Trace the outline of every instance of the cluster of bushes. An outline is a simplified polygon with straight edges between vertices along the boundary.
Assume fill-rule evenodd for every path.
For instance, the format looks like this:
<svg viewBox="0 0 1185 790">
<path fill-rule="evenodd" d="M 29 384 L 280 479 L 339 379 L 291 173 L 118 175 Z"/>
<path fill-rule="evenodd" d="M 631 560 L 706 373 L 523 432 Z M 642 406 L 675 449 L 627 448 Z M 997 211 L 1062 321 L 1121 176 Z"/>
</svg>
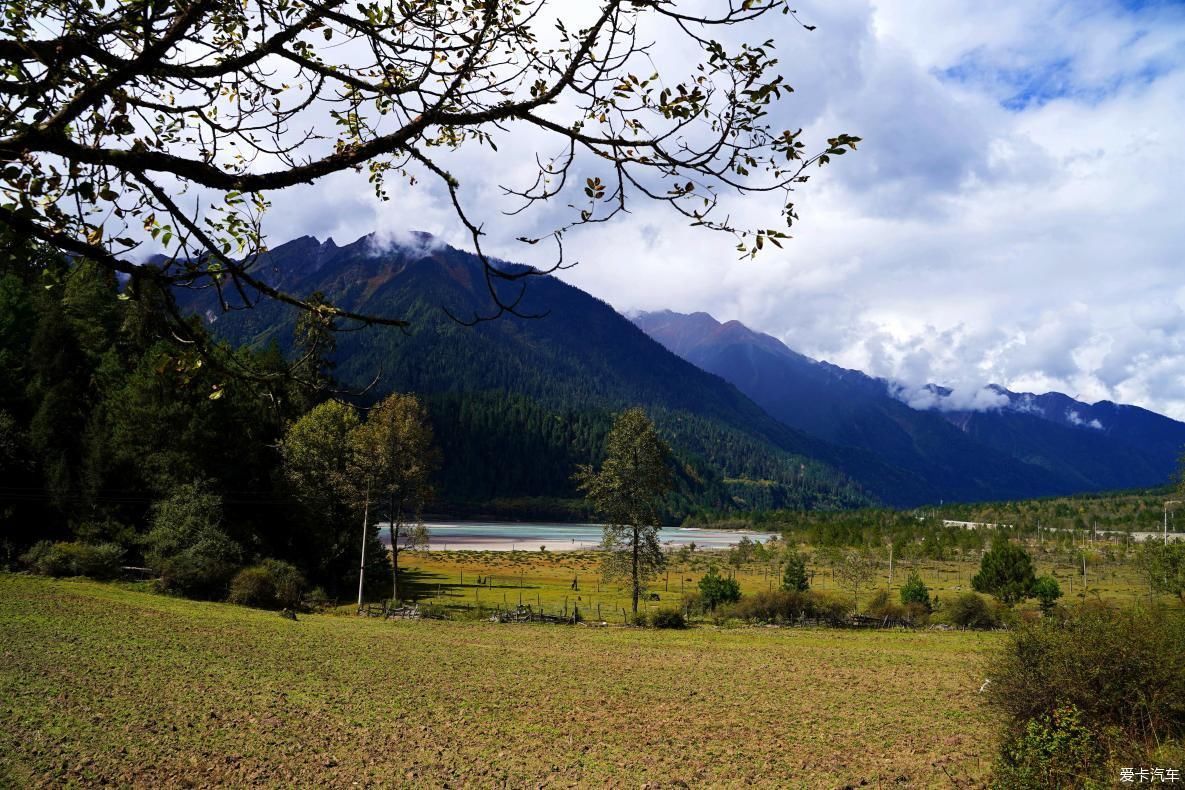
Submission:
<svg viewBox="0 0 1185 790">
<path fill-rule="evenodd" d="M 161 591 L 196 598 L 220 600 L 263 608 L 296 608 L 301 605 L 305 579 L 294 565 L 278 560 L 268 559 L 244 568 L 244 549 L 222 529 L 221 500 L 199 484 L 181 486 L 170 498 L 154 506 L 152 528 L 137 541 L 145 562 L 158 575 L 157 586 Z M 122 570 L 126 550 L 116 542 L 43 542 L 34 545 L 22 558 L 26 567 L 37 573 L 56 577 L 83 576 L 101 580 L 117 579 Z"/>
<path fill-rule="evenodd" d="M 633 625 L 644 627 L 652 627 L 660 629 L 684 629 L 687 625 L 686 619 L 681 611 L 673 609 L 664 609 L 651 612 L 640 612 L 632 618 Z"/>
<path fill-rule="evenodd" d="M 1019 626 L 989 667 L 989 701 L 1007 720 L 1007 730 L 996 769 L 997 787 L 1113 785 L 1124 766 L 1175 766 L 1185 764 L 1185 615 L 1178 611 L 1119 611 L 1095 604 Z"/>
<path fill-rule="evenodd" d="M 230 589 L 226 599 L 233 603 L 262 608 L 297 608 L 301 606 L 305 580 L 296 567 L 289 563 L 271 559 L 240 569 L 236 566 L 237 551 L 229 550 L 219 537 L 206 535 L 191 542 L 183 549 L 172 554 L 152 557 L 161 575 L 156 585 L 163 591 L 208 598 L 221 598 L 220 592 Z M 125 550 L 115 543 L 88 544 L 80 542 L 58 542 L 40 541 L 22 556 L 22 561 L 32 572 L 53 577 L 86 577 L 99 580 L 112 580 L 121 575 Z M 325 594 L 318 589 L 321 599 Z"/>
<path fill-rule="evenodd" d="M 845 603 L 815 591 L 776 590 L 759 592 L 742 598 L 718 612 L 721 619 L 736 619 L 751 623 L 792 623 L 805 618 L 838 621 L 847 616 L 849 606 Z"/>
<path fill-rule="evenodd" d="M 282 608 L 295 609 L 301 605 L 304 579 L 294 565 L 278 560 L 268 559 L 259 564 L 241 569 L 231 581 L 228 602 L 261 608 L 278 609 Z"/>
<path fill-rule="evenodd" d="M 40 574 L 57 577 L 84 576 L 102 580 L 114 579 L 121 573 L 124 550 L 119 545 L 111 543 L 89 544 L 78 542 L 56 542 L 42 541 L 35 544 L 23 555 L 22 560 L 29 568 Z"/>
</svg>

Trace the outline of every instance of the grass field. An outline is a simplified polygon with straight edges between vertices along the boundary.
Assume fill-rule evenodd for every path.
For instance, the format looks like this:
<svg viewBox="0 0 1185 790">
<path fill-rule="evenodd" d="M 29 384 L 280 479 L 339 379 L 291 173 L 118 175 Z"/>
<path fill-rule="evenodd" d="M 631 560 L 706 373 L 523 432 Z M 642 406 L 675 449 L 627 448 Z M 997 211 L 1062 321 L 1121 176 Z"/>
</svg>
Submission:
<svg viewBox="0 0 1185 790">
<path fill-rule="evenodd" d="M 997 634 L 806 629 L 695 629 L 683 632 L 472 622 L 394 622 L 333 615 L 308 615 L 294 623 L 270 612 L 169 598 L 113 585 L 0 574 L 0 786 L 112 783 L 144 786 L 267 783 L 310 785 L 521 786 L 740 786 L 819 787 L 979 785 L 986 778 L 994 752 L 993 727 L 978 699 L 981 655 L 1000 640 Z"/>
</svg>

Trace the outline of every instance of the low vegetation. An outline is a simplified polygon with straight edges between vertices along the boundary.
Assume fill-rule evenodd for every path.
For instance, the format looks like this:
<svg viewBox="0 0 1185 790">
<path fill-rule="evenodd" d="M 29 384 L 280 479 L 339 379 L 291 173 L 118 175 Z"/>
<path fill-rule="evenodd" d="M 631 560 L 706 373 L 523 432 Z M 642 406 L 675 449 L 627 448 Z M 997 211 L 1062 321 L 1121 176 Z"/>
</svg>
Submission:
<svg viewBox="0 0 1185 790">
<path fill-rule="evenodd" d="M 1094 604 L 1023 626 L 1009 635 L 1003 649 L 994 656 L 987 674 L 991 677 L 988 699 L 1006 718 L 1007 728 L 996 777 L 1001 787 L 1079 787 L 1092 781 L 1101 787 L 1116 784 L 1122 767 L 1185 767 L 1185 617 L 1178 609 L 1122 610 Z"/>
</svg>

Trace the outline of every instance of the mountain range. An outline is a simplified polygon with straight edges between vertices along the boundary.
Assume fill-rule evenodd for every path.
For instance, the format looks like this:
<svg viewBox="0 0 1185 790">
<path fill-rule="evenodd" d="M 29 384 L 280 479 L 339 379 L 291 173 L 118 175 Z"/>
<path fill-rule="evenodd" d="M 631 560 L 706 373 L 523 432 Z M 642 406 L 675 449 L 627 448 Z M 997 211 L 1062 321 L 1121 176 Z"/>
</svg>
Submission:
<svg viewBox="0 0 1185 790">
<path fill-rule="evenodd" d="M 663 311 L 634 315 L 635 323 L 673 352 L 732 383 L 779 421 L 832 443 L 867 450 L 891 465 L 922 478 L 933 486 L 932 501 L 1002 499 L 1158 485 L 1169 481 L 1185 444 L 1185 424 L 1139 407 L 1103 402 L 1087 404 L 1060 393 L 1016 393 L 997 386 L 986 387 L 983 407 L 973 409 L 954 407 L 950 391 L 933 385 L 922 391 L 930 408 L 915 408 L 899 398 L 900 388 L 888 381 L 806 357 L 770 335 L 755 332 L 737 321 L 720 322 L 705 313 L 684 314 Z"/>
<path fill-rule="evenodd" d="M 578 499 L 572 477 L 577 465 L 599 460 L 613 413 L 634 404 L 645 406 L 677 454 L 681 490 L 669 505 L 672 513 L 743 507 L 848 507 L 871 503 L 904 483 L 897 471 L 861 451 L 835 446 L 778 422 L 730 384 L 668 351 L 603 302 L 553 277 L 531 278 L 519 312 L 541 318 L 507 316 L 466 327 L 449 317 L 489 313 L 491 306 L 481 262 L 475 256 L 418 236 L 396 245 L 383 245 L 370 235 L 345 246 L 304 236 L 271 249 L 256 265 L 253 273 L 275 286 L 304 297 L 317 292 L 350 310 L 409 319 L 408 331 L 375 327 L 336 335 L 335 375 L 345 388 L 364 389 L 378 373 L 379 381 L 365 396 L 372 399 L 392 391 L 416 392 L 427 400 L 445 462 L 438 479 L 443 506 L 453 510 L 491 512 L 490 504 L 502 500 Z M 212 291 L 176 289 L 180 307 L 205 318 L 212 332 L 233 344 L 291 351 L 297 310 L 247 291 L 252 307 L 222 312 Z M 518 285 L 503 282 L 509 299 Z"/>
<path fill-rule="evenodd" d="M 578 464 L 599 460 L 613 412 L 630 405 L 644 405 L 676 453 L 680 490 L 667 504 L 672 517 L 702 509 L 855 507 L 876 502 L 905 506 L 945 500 L 987 500 L 1159 484 L 1168 479 L 1185 436 L 1185 425 L 1141 409 L 1105 403 L 1086 405 L 1057 394 L 1035 396 L 998 391 L 1009 406 L 988 411 L 918 410 L 895 398 L 887 382 L 799 355 L 777 340 L 733 322 L 721 323 L 705 314 L 650 313 L 627 319 L 604 302 L 551 276 L 530 277 L 518 311 L 535 319 L 508 315 L 468 327 L 451 318 L 488 314 L 491 303 L 480 259 L 419 233 L 390 244 L 369 235 L 345 246 L 304 236 L 273 248 L 258 261 L 253 272 L 273 286 L 304 297 L 317 292 L 350 310 L 409 319 L 408 331 L 379 328 L 337 334 L 334 374 L 345 387 L 362 389 L 378 376 L 366 399 L 394 391 L 417 392 L 427 400 L 445 462 L 438 481 L 444 508 L 488 513 L 496 503 L 574 502 L 578 496 L 571 478 Z M 292 350 L 297 310 L 248 291 L 229 313 L 221 310 L 211 290 L 177 289 L 179 305 L 204 319 L 214 334 L 234 344 Z M 512 299 L 519 285 L 495 282 Z"/>
</svg>

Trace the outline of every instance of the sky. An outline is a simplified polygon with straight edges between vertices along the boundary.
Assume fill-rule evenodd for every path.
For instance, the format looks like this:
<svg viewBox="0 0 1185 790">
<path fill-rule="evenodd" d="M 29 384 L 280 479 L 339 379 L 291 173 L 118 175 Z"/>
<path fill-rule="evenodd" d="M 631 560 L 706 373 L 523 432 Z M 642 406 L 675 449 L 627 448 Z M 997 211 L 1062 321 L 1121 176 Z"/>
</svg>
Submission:
<svg viewBox="0 0 1185 790">
<path fill-rule="evenodd" d="M 800 218 L 790 242 L 751 261 L 738 261 L 733 238 L 693 228 L 664 206 L 636 204 L 628 218 L 568 235 L 565 254 L 578 264 L 562 277 L 625 312 L 643 310 L 705 311 L 774 335 L 799 352 L 896 381 L 906 401 L 929 382 L 947 386 L 971 408 L 993 405 L 981 389 L 991 382 L 1018 391 L 1060 391 L 1082 400 L 1133 403 L 1185 420 L 1185 207 L 1185 3 L 1129 0 L 1025 0 L 988 3 L 959 0 L 816 0 L 795 5 L 810 33 L 779 16 L 746 37 L 776 39 L 784 77 L 796 90 L 774 110 L 777 124 L 804 130 L 809 147 L 840 131 L 863 137 L 859 150 L 821 170 L 795 194 Z M 473 247 L 437 187 L 395 185 L 391 202 L 375 201 L 362 177 L 338 176 L 317 185 L 318 198 L 279 196 L 268 222 L 273 240 L 307 234 L 347 241 L 374 230 L 397 239 L 408 230 L 425 230 L 462 249 Z M 453 163 L 466 203 L 487 222 L 486 250 L 509 260 L 546 264 L 548 252 L 515 242 L 571 211 L 559 203 L 524 216 L 503 217 L 501 185 L 530 177 L 535 141 L 511 129 L 497 152 L 467 152 Z M 733 214 L 756 220 L 777 216 L 777 205 L 757 196 L 732 199 Z M 694 55 L 662 41 L 655 56 L 676 63 Z"/>
</svg>

